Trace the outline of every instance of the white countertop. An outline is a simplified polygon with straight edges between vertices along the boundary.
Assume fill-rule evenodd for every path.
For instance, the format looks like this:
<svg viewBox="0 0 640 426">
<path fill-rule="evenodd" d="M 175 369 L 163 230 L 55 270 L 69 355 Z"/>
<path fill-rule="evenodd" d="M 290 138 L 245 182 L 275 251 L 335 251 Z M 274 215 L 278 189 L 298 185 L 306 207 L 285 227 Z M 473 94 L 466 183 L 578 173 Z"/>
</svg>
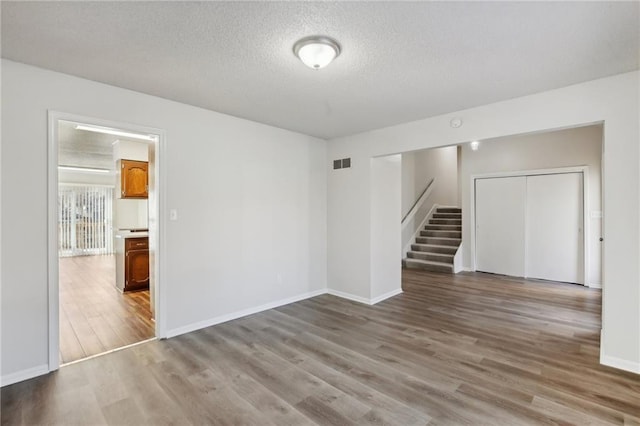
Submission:
<svg viewBox="0 0 640 426">
<path fill-rule="evenodd" d="M 150 233 L 146 232 L 125 232 L 119 231 L 115 233 L 115 238 L 125 239 L 130 238 L 139 238 L 148 237 Z"/>
</svg>

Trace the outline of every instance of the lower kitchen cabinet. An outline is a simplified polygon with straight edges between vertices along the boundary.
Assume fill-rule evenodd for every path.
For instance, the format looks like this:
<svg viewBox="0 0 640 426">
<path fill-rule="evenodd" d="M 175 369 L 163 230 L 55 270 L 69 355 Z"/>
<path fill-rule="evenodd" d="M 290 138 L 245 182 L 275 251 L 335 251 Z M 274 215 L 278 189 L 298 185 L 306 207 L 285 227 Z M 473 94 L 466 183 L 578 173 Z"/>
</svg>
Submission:
<svg viewBox="0 0 640 426">
<path fill-rule="evenodd" d="M 125 291 L 149 289 L 150 272 L 149 274 L 149 252 L 148 237 L 132 237 L 123 239 L 123 243 L 120 243 L 120 251 L 116 245 L 116 275 L 117 273 L 116 285 L 120 290 Z"/>
<path fill-rule="evenodd" d="M 149 284 L 149 262 L 148 239 L 144 238 L 131 238 L 126 241 L 132 243 L 131 249 L 127 248 L 125 255 L 125 290 L 134 290 L 148 288 Z M 136 248 L 136 244 L 147 246 L 144 248 Z M 144 242 L 135 240 L 145 240 Z"/>
</svg>

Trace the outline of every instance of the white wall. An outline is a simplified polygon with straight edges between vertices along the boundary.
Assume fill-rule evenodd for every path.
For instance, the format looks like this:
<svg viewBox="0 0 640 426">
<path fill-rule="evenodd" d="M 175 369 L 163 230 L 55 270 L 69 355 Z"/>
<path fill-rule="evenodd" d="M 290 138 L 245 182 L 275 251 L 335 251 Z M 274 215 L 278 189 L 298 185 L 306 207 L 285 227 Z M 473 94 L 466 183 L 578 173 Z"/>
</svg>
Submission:
<svg viewBox="0 0 640 426">
<path fill-rule="evenodd" d="M 149 162 L 149 142 L 133 141 L 125 139 L 118 139 L 113 144 L 113 160 L 116 162 L 121 159 Z"/>
<path fill-rule="evenodd" d="M 402 153 L 402 212 L 403 216 L 407 213 L 432 178 L 436 178 L 438 182 L 431 196 L 439 205 L 458 206 L 458 150 L 456 146 L 438 148 Z"/>
<path fill-rule="evenodd" d="M 371 283 L 370 302 L 401 291 L 400 221 L 401 185 L 401 155 L 394 155 L 371 159 L 371 238 Z"/>
<path fill-rule="evenodd" d="M 400 154 L 401 158 L 401 214 L 403 218 L 406 215 L 421 192 L 419 188 L 420 184 L 416 180 L 416 176 L 415 153 L 410 152 Z"/>
<path fill-rule="evenodd" d="M 150 96 L 8 61 L 2 61 L 2 239 L 1 372 L 4 379 L 36 371 L 48 363 L 47 276 L 47 110 L 52 110 L 164 129 L 167 137 L 165 157 L 166 207 L 179 209 L 179 221 L 169 223 L 166 211 L 161 211 L 160 224 L 166 231 L 160 254 L 166 272 L 161 282 L 167 301 L 165 316 L 169 334 L 205 324 L 212 319 L 289 298 L 302 297 L 326 287 L 326 142 L 319 139 Z"/>
<path fill-rule="evenodd" d="M 347 137 L 330 140 L 328 148 L 328 158 L 352 157 L 352 164 L 367 164 L 372 157 L 511 135 L 576 126 L 604 121 L 603 183 L 604 187 L 603 323 L 601 362 L 640 372 L 640 166 L 638 115 L 639 75 L 637 71 L 541 93 Z M 331 175 L 328 182 L 328 283 L 330 288 L 359 295 L 366 295 L 371 287 L 369 226 L 370 206 L 368 189 L 371 179 L 369 167 L 355 166 L 347 173 Z M 450 128 L 449 121 L 458 116 L 465 122 L 458 129 Z"/>
<path fill-rule="evenodd" d="M 457 146 L 446 147 L 402 153 L 403 169 L 403 178 L 402 182 L 403 188 L 402 213 L 406 214 L 432 178 L 436 178 L 437 182 L 431 196 L 438 205 L 456 206 L 458 197 L 458 169 Z M 404 169 L 405 163 L 409 166 L 406 174 Z"/>
</svg>

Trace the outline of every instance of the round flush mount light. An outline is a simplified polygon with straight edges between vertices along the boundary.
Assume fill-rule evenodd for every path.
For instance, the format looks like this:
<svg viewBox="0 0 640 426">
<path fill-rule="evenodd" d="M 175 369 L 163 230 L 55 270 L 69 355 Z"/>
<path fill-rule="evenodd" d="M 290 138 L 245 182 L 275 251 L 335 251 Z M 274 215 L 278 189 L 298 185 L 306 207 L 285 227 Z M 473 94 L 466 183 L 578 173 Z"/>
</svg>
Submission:
<svg viewBox="0 0 640 426">
<path fill-rule="evenodd" d="M 463 122 L 461 118 L 456 117 L 456 118 L 451 119 L 450 124 L 451 127 L 454 128 L 458 128 L 462 126 Z"/>
<path fill-rule="evenodd" d="M 304 64 L 313 69 L 320 69 L 325 67 L 341 54 L 341 48 L 338 42 L 329 37 L 323 36 L 311 36 L 298 40 L 293 47 L 293 52 Z"/>
</svg>

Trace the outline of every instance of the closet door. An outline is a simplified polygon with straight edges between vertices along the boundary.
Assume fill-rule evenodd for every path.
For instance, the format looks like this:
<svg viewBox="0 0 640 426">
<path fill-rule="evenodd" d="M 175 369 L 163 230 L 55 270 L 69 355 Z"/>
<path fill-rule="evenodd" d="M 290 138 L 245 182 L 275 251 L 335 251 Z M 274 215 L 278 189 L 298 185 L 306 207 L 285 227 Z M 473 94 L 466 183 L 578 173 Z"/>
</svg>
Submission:
<svg viewBox="0 0 640 426">
<path fill-rule="evenodd" d="M 527 277 L 584 284 L 583 225 L 583 185 L 581 173 L 568 173 L 531 176 L 527 177 L 527 202 L 526 273 Z"/>
<path fill-rule="evenodd" d="M 476 191 L 476 270 L 480 271 L 521 277 L 525 275 L 525 225 L 526 177 L 514 177 L 479 179 L 475 179 Z"/>
</svg>

